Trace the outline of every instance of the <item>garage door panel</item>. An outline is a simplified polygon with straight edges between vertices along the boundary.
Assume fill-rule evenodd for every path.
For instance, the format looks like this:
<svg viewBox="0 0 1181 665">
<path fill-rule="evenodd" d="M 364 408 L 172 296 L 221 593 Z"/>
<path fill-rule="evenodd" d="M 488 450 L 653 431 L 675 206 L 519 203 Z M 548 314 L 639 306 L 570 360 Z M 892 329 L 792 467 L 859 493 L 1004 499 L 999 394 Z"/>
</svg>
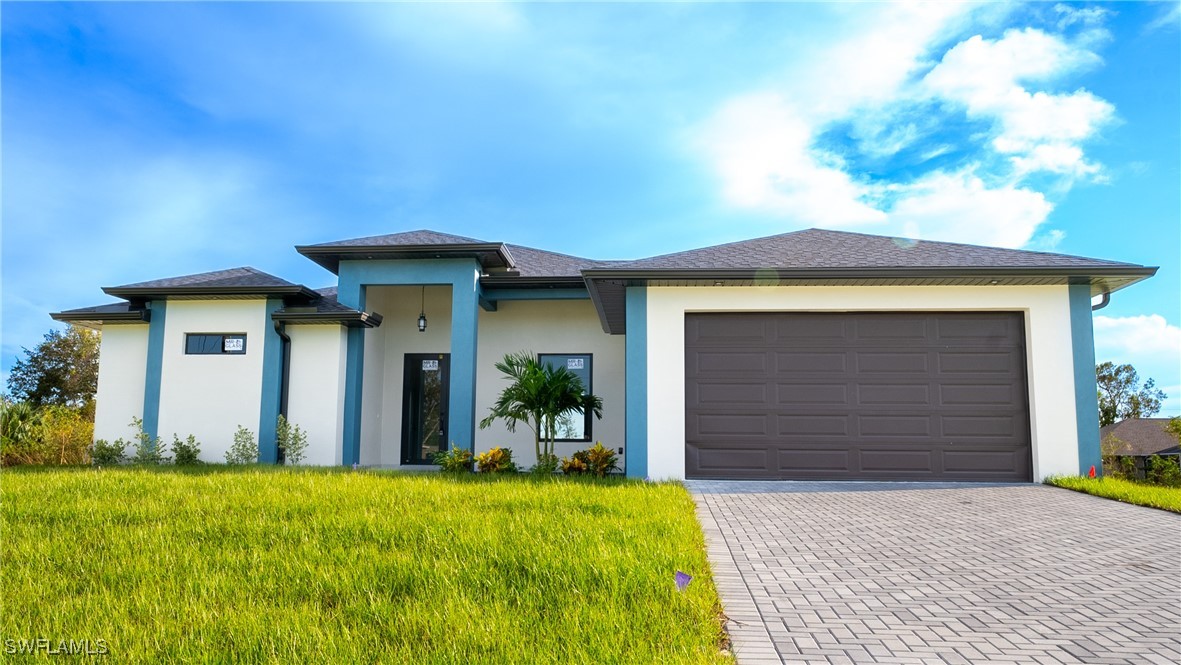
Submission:
<svg viewBox="0 0 1181 665">
<path fill-rule="evenodd" d="M 847 384 L 822 384 L 818 383 L 798 384 L 788 384 L 778 383 L 776 404 L 782 407 L 790 407 L 794 405 L 836 405 L 844 407 L 849 405 L 849 390 Z"/>
<path fill-rule="evenodd" d="M 927 374 L 929 370 L 929 354 L 925 352 L 860 352 L 855 354 L 856 364 L 856 371 L 860 373 L 902 373 Z"/>
<path fill-rule="evenodd" d="M 935 473 L 935 451 L 927 450 L 871 450 L 860 450 L 860 471 L 864 473 L 901 472 L 918 475 L 931 475 Z"/>
<path fill-rule="evenodd" d="M 925 383 L 914 384 L 862 384 L 856 386 L 858 398 L 856 402 L 860 405 L 903 405 L 928 407 L 931 403 L 930 397 L 931 393 L 929 384 Z"/>
<path fill-rule="evenodd" d="M 779 415 L 776 419 L 778 436 L 785 440 L 823 436 L 848 437 L 851 431 L 850 419 L 842 413 L 838 413 L 830 415 Z"/>
<path fill-rule="evenodd" d="M 845 351 L 812 352 L 794 351 L 796 352 L 781 352 L 776 354 L 776 365 L 777 373 L 810 372 L 833 374 L 846 374 L 848 367 L 848 355 Z"/>
<path fill-rule="evenodd" d="M 686 471 L 687 477 L 918 480 L 1030 480 L 1032 468 L 1025 367 L 1024 320 L 1020 313 L 990 312 L 982 313 L 826 313 L 686 314 Z"/>
</svg>

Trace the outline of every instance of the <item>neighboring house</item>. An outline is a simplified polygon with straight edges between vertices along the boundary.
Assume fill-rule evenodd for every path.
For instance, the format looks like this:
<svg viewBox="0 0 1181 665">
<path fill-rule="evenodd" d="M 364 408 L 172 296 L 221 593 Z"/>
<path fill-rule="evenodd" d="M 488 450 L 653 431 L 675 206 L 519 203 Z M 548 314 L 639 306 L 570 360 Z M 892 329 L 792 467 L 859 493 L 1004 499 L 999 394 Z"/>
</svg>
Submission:
<svg viewBox="0 0 1181 665">
<path fill-rule="evenodd" d="M 1116 455 L 1123 455 L 1137 457 L 1148 457 L 1153 455 L 1170 456 L 1181 456 L 1181 449 L 1176 438 L 1164 429 L 1170 420 L 1169 418 L 1132 418 L 1102 427 L 1100 431 L 1101 441 L 1105 443 L 1117 438 L 1118 444 L 1112 446 L 1111 452 Z"/>
<path fill-rule="evenodd" d="M 476 428 L 505 383 L 493 365 L 507 353 L 530 350 L 581 374 L 604 403 L 603 420 L 574 421 L 556 451 L 563 456 L 598 441 L 618 450 L 629 477 L 1026 481 L 1079 472 L 1100 461 L 1091 310 L 1093 300 L 1155 274 L 1153 267 L 1062 255 L 816 230 L 808 230 L 632 261 L 597 261 L 514 245 L 420 230 L 295 248 L 339 277 L 336 288 L 315 290 L 246 268 L 105 288 L 119 303 L 56 313 L 54 319 L 103 329 L 95 437 L 129 437 L 129 419 L 142 416 L 146 431 L 163 436 L 196 434 L 207 459 L 220 460 L 239 424 L 259 433 L 262 461 L 276 461 L 275 420 L 280 412 L 309 432 L 309 463 L 393 467 L 428 464 L 431 453 L 448 443 L 478 451 L 509 445 L 525 467 L 534 461 L 531 433 Z"/>
</svg>

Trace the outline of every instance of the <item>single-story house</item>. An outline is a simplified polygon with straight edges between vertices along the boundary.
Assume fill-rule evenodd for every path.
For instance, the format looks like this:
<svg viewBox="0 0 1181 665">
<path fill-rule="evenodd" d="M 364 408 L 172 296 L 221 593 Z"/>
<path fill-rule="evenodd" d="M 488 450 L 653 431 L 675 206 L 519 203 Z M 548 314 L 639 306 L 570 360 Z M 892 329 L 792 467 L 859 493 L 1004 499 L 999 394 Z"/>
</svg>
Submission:
<svg viewBox="0 0 1181 665">
<path fill-rule="evenodd" d="M 628 477 L 1030 481 L 1100 465 L 1091 301 L 1156 274 L 1154 267 L 1081 257 L 812 229 L 636 260 L 602 261 L 430 231 L 416 231 L 297 247 L 298 252 L 337 275 L 337 286 L 315 290 L 247 267 L 104 288 L 121 302 L 52 314 L 56 320 L 103 329 L 95 437 L 128 439 L 133 416 L 154 436 L 196 435 L 208 460 L 221 460 L 239 424 L 259 434 L 261 462 L 278 461 L 274 424 L 280 413 L 309 433 L 309 463 L 390 467 L 428 465 L 434 451 L 452 445 L 481 451 L 507 445 L 525 467 L 534 463 L 531 432 L 476 427 L 506 383 L 493 365 L 507 353 L 526 350 L 574 370 L 604 403 L 603 419 L 568 419 L 556 452 L 564 456 L 599 441 L 617 450 Z"/>
<path fill-rule="evenodd" d="M 1165 429 L 1171 418 L 1130 418 L 1101 428 L 1100 433 L 1101 442 L 1109 442 L 1112 454 L 1139 457 L 1149 457 L 1154 455 L 1167 456 L 1181 456 L 1181 448 L 1176 438 Z"/>
</svg>

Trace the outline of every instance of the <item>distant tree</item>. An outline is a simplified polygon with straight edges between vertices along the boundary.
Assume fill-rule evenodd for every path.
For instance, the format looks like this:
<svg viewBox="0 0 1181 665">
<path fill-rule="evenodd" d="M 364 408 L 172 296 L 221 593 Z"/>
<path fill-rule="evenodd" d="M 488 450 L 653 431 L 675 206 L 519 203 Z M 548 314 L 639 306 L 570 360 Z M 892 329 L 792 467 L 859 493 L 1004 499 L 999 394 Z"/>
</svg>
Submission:
<svg viewBox="0 0 1181 665">
<path fill-rule="evenodd" d="M 17 360 L 8 377 L 8 389 L 15 400 L 28 402 L 35 406 L 58 405 L 81 409 L 88 418 L 93 418 L 93 402 L 97 387 L 98 363 L 100 334 L 87 329 L 71 326 L 64 330 L 51 330 L 34 350 L 23 348 L 25 357 Z"/>
<path fill-rule="evenodd" d="M 1096 372 L 1100 426 L 1106 426 L 1126 419 L 1148 417 L 1161 410 L 1162 402 L 1167 396 L 1163 391 L 1155 388 L 1155 381 L 1149 377 L 1141 388 L 1138 373 L 1131 364 L 1117 365 L 1111 362 L 1105 362 L 1096 366 Z"/>
<path fill-rule="evenodd" d="M 1164 429 L 1181 443 L 1181 417 L 1172 417 L 1164 427 Z"/>
</svg>

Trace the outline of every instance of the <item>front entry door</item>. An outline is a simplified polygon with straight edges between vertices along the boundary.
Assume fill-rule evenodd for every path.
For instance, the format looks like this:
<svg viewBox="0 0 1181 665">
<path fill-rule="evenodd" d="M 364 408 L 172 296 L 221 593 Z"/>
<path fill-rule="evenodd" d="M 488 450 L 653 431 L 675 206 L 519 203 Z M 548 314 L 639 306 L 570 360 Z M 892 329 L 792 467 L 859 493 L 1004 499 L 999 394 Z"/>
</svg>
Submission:
<svg viewBox="0 0 1181 665">
<path fill-rule="evenodd" d="M 447 417 L 449 398 L 449 354 L 405 354 L 401 463 L 409 465 L 434 463 L 434 454 L 447 449 Z"/>
</svg>

